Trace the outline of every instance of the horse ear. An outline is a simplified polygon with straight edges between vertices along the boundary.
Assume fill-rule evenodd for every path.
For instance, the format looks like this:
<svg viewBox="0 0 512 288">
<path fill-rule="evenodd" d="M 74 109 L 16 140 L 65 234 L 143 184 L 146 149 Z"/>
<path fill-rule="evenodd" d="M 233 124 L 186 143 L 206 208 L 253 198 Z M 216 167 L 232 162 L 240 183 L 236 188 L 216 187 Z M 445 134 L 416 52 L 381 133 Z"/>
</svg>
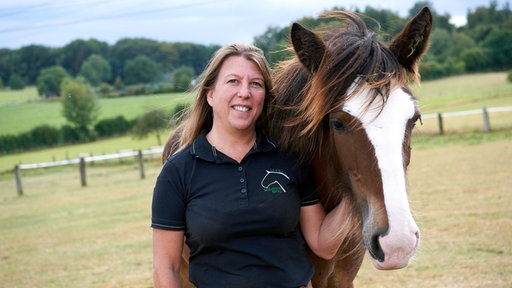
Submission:
<svg viewBox="0 0 512 288">
<path fill-rule="evenodd" d="M 297 23 L 293 23 L 291 31 L 291 39 L 293 46 L 298 58 L 305 67 L 312 73 L 316 72 L 321 62 L 326 49 L 323 40 L 316 34 Z"/>
<path fill-rule="evenodd" d="M 428 7 L 424 7 L 415 17 L 408 21 L 401 32 L 394 37 L 389 46 L 389 48 L 397 58 L 400 64 L 408 71 L 414 74 L 417 74 L 417 65 L 422 56 L 428 48 L 429 38 L 432 28 L 432 15 Z"/>
</svg>

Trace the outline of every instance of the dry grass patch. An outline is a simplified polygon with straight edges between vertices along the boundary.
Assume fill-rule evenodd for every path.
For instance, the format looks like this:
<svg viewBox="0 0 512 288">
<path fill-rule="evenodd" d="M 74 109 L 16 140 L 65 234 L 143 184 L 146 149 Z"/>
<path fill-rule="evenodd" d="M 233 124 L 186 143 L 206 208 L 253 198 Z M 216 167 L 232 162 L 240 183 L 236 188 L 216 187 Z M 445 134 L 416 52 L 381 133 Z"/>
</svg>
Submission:
<svg viewBox="0 0 512 288">
<path fill-rule="evenodd" d="M 81 188 L 77 167 L 63 167 L 24 174 L 25 195 L 17 198 L 13 178 L 0 178 L 0 284 L 6 287 L 151 287 L 151 253 L 150 204 L 154 182 L 160 165 L 154 162 L 146 165 L 146 179 L 140 181 L 137 165 L 88 167 L 88 187 Z M 414 262 L 405 269 L 394 271 L 378 271 L 366 260 L 356 280 L 356 287 L 512 287 L 512 219 L 511 198 L 512 176 L 510 162 L 512 158 L 512 142 L 511 138 L 473 145 L 461 144 L 427 148 L 414 148 L 412 162 L 409 171 L 410 197 L 416 219 L 422 231 L 422 244 Z"/>
<path fill-rule="evenodd" d="M 367 260 L 358 276 L 356 284 L 360 287 L 512 287 L 512 215 L 511 202 L 512 173 L 510 169 L 510 159 L 512 159 L 512 140 L 474 145 L 464 145 L 417 150 L 413 150 L 413 158 L 409 172 L 410 196 L 416 219 L 422 232 L 422 244 L 414 262 L 408 267 L 402 270 L 385 272 L 375 270 Z"/>
</svg>

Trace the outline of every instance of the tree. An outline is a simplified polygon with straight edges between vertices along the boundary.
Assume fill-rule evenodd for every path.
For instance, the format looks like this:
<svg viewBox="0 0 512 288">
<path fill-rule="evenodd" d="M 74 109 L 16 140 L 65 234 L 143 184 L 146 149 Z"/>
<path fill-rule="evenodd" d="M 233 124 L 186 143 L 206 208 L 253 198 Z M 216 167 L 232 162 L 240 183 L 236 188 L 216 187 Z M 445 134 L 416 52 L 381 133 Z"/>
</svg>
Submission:
<svg viewBox="0 0 512 288">
<path fill-rule="evenodd" d="M 173 77 L 174 89 L 177 92 L 183 92 L 188 90 L 189 89 L 195 73 L 193 68 L 189 66 L 181 66 L 176 69 L 173 73 Z"/>
<path fill-rule="evenodd" d="M 63 108 L 63 115 L 80 136 L 81 140 L 89 140 L 91 136 L 89 128 L 97 118 L 99 111 L 99 105 L 96 98 L 85 84 L 71 78 L 66 78 L 62 81 L 61 88 L 61 95 L 64 97 L 62 102 Z"/>
<path fill-rule="evenodd" d="M 148 136 L 149 134 L 154 133 L 156 134 L 158 145 L 161 145 L 161 136 L 162 130 L 166 129 L 169 125 L 169 113 L 162 109 L 155 108 L 149 111 L 144 114 L 138 118 L 133 129 L 134 136 L 141 139 Z"/>
<path fill-rule="evenodd" d="M 110 65 L 106 59 L 101 56 L 97 54 L 92 54 L 88 59 L 84 61 L 80 69 L 79 75 L 83 77 L 88 80 L 91 85 L 95 86 L 99 86 L 103 82 L 107 82 L 111 80 L 112 74 L 112 70 Z"/>
<path fill-rule="evenodd" d="M 11 65 L 12 65 L 12 73 L 18 74 L 29 84 L 35 84 L 38 75 L 40 70 L 55 65 L 56 61 L 55 49 L 39 45 L 28 45 L 30 46 L 25 46 L 14 52 Z"/>
<path fill-rule="evenodd" d="M 11 89 L 16 90 L 20 90 L 26 87 L 25 82 L 22 77 L 18 74 L 11 74 L 10 79 L 9 77 L 8 85 Z"/>
<path fill-rule="evenodd" d="M 159 52 L 159 43 L 154 40 L 143 38 L 124 38 L 115 43 L 110 49 L 111 61 L 113 70 L 116 71 L 116 75 L 121 72 L 126 62 L 131 60 L 135 58 L 140 55 L 145 55 L 149 57 L 154 61 L 158 63 L 163 63 L 158 59 L 154 58 Z"/>
<path fill-rule="evenodd" d="M 59 62 L 61 66 L 73 76 L 76 76 L 80 70 L 82 64 L 90 55 L 95 54 L 106 56 L 108 52 L 108 45 L 106 42 L 102 42 L 95 39 L 85 40 L 78 39 L 71 42 L 59 50 Z"/>
<path fill-rule="evenodd" d="M 483 48 L 489 51 L 488 55 L 492 66 L 492 68 L 501 70 L 506 69 L 512 68 L 512 30 L 500 30 L 496 29 L 488 36 L 482 44 Z"/>
<path fill-rule="evenodd" d="M 45 96 L 46 98 L 60 95 L 61 82 L 64 78 L 69 77 L 68 73 L 60 66 L 54 66 L 48 68 L 42 69 L 37 79 L 37 89 L 40 96 Z"/>
<path fill-rule="evenodd" d="M 141 55 L 133 59 L 126 62 L 123 70 L 124 74 L 124 83 L 128 84 L 149 83 L 155 81 L 157 77 L 161 76 L 161 66 L 147 56 Z"/>
</svg>

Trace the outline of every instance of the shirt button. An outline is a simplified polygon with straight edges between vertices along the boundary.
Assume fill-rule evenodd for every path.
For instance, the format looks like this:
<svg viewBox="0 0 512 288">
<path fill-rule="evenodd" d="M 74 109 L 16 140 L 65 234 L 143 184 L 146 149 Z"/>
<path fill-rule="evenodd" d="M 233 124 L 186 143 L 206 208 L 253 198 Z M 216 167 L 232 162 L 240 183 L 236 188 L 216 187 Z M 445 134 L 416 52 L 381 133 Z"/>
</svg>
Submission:
<svg viewBox="0 0 512 288">
<path fill-rule="evenodd" d="M 241 193 L 246 193 L 247 191 L 247 189 L 243 188 L 242 190 L 241 188 Z"/>
<path fill-rule="evenodd" d="M 239 170 L 241 172 L 243 169 L 240 165 L 238 168 L 238 172 Z"/>
<path fill-rule="evenodd" d="M 244 178 L 240 178 L 240 182 L 243 183 L 245 182 L 245 179 Z"/>
</svg>

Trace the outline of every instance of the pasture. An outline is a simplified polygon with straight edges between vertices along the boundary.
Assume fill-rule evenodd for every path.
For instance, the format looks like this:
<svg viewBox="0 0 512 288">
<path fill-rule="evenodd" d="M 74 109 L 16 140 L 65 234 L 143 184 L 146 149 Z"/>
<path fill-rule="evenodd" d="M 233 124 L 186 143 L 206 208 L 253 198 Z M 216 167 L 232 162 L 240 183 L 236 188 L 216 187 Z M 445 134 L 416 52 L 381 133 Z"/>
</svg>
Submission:
<svg viewBox="0 0 512 288">
<path fill-rule="evenodd" d="M 84 152 L 93 154 L 112 153 L 119 149 L 144 149 L 157 145 L 155 136 L 139 141 L 127 136 L 90 143 L 0 156 L 0 287 L 152 287 L 150 209 L 152 190 L 160 165 L 156 159 L 146 163 L 146 179 L 139 180 L 138 166 L 129 162 L 122 165 L 112 163 L 88 165 L 88 187 L 80 187 L 78 167 L 70 166 L 23 171 L 24 196 L 17 197 L 14 177 L 10 171 L 17 162 L 32 163 L 64 159 Z M 359 287 L 512 287 L 512 216 L 510 188 L 512 184 L 510 161 L 512 157 L 512 111 L 491 115 L 492 133 L 481 133 L 481 115 L 446 119 L 446 136 L 436 136 L 436 119 L 425 119 L 423 125 L 418 125 L 413 140 L 412 162 L 409 171 L 409 195 L 413 212 L 422 234 L 422 245 L 410 267 L 396 271 L 378 271 L 366 260 L 354 284 Z M 512 106 L 512 84 L 506 82 L 506 73 L 491 73 L 454 77 L 428 82 L 411 88 L 418 94 L 422 113 L 457 111 L 487 107 Z M 55 101 L 45 102 L 26 94 L 24 100 L 3 91 L 0 95 L 0 134 L 20 133 L 41 124 L 60 125 L 60 103 Z M 101 100 L 102 118 L 124 115 L 128 120 L 144 112 L 148 105 L 172 109 L 177 101 L 186 101 L 186 95 L 165 94 L 142 97 L 131 97 Z"/>
<path fill-rule="evenodd" d="M 138 179 L 138 168 L 135 164 L 115 165 L 96 165 L 89 168 L 89 187 L 82 188 L 79 184 L 79 175 L 76 167 L 62 167 L 45 170 L 26 171 L 24 179 L 26 194 L 21 197 L 16 196 L 14 182 L 11 177 L 0 177 L 0 283 L 6 287 L 151 287 L 151 249 L 150 206 L 153 185 L 160 166 L 157 161 L 147 162 L 146 179 Z M 415 217 L 422 233 L 422 243 L 413 263 L 405 269 L 396 271 L 377 271 L 366 261 L 355 282 L 358 287 L 510 287 L 512 283 L 512 217 L 510 188 L 512 184 L 509 161 L 512 157 L 512 139 L 485 140 L 477 144 L 463 143 L 415 148 L 413 144 L 413 156 L 409 172 L 409 194 Z"/>
<path fill-rule="evenodd" d="M 4 118 L 0 122 L 0 135 L 11 134 L 16 134 L 22 132 L 26 132 L 35 127 L 45 124 L 55 127 L 59 127 L 66 124 L 66 120 L 62 114 L 62 105 L 60 101 L 56 100 L 42 100 L 37 97 L 37 91 L 33 88 L 28 88 L 20 91 L 4 91 L 0 93 L 0 115 Z M 131 120 L 151 109 L 158 108 L 170 111 L 178 104 L 189 101 L 189 94 L 183 93 L 170 93 L 168 94 L 163 94 L 144 96 L 131 96 L 115 98 L 101 98 L 99 101 L 99 120 L 116 117 L 122 115 L 128 120 Z M 14 99 L 21 99 L 18 103 Z"/>
</svg>

